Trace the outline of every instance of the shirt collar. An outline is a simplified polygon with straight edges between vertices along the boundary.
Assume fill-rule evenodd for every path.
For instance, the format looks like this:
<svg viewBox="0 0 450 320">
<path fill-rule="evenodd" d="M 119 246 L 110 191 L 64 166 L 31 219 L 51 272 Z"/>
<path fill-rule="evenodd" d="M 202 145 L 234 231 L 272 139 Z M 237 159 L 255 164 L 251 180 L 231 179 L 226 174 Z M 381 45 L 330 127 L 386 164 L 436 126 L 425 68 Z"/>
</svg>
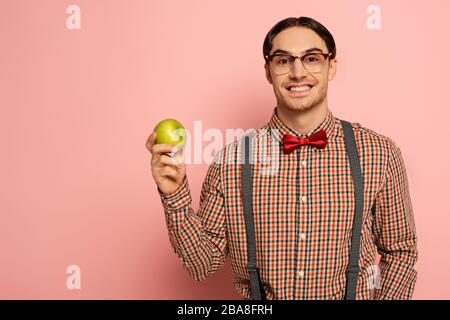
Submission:
<svg viewBox="0 0 450 320">
<path fill-rule="evenodd" d="M 324 120 L 316 128 L 311 130 L 308 134 L 302 134 L 284 124 L 277 114 L 277 107 L 274 107 L 271 119 L 269 123 L 269 128 L 272 134 L 276 139 L 282 143 L 282 139 L 285 134 L 290 134 L 299 137 L 307 137 L 313 134 L 322 129 L 325 130 L 327 137 L 327 141 L 331 141 L 335 136 L 339 135 L 338 128 L 339 128 L 338 119 L 333 116 L 332 112 L 328 108 L 327 114 Z M 324 149 L 316 149 L 319 150 L 326 150 Z"/>
</svg>

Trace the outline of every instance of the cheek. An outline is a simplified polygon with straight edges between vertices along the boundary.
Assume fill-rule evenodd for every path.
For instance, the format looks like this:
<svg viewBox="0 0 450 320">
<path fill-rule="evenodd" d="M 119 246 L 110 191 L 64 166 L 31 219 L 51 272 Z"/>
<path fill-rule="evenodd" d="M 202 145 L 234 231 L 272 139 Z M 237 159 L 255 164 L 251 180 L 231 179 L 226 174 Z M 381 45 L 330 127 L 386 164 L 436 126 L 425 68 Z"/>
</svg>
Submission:
<svg viewBox="0 0 450 320">
<path fill-rule="evenodd" d="M 328 81 L 327 77 L 326 76 L 319 79 L 317 79 L 317 86 L 316 84 L 317 89 L 321 90 L 322 89 L 327 87 Z"/>
<path fill-rule="evenodd" d="M 287 90 L 283 87 L 281 87 L 281 86 L 277 88 L 278 94 L 281 96 L 287 96 L 288 94 Z"/>
<path fill-rule="evenodd" d="M 279 93 L 283 93 L 284 90 L 285 92 L 285 90 L 282 84 L 283 83 L 282 81 L 278 81 L 275 79 L 273 79 L 273 86 L 275 91 Z"/>
</svg>

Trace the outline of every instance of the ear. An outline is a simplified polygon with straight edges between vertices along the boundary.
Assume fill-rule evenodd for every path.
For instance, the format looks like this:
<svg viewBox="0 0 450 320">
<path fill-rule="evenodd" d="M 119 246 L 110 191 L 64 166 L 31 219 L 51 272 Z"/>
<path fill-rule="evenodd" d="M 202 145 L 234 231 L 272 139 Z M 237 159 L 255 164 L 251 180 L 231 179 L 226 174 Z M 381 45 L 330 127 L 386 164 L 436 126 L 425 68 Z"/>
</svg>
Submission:
<svg viewBox="0 0 450 320">
<path fill-rule="evenodd" d="M 337 60 L 335 57 L 334 59 L 330 61 L 329 69 L 328 74 L 328 79 L 329 81 L 333 80 L 336 74 L 337 70 Z"/>
<path fill-rule="evenodd" d="M 273 83 L 270 72 L 270 68 L 268 64 L 266 63 L 265 62 L 264 69 L 265 67 L 266 78 L 271 85 L 273 84 Z"/>
</svg>

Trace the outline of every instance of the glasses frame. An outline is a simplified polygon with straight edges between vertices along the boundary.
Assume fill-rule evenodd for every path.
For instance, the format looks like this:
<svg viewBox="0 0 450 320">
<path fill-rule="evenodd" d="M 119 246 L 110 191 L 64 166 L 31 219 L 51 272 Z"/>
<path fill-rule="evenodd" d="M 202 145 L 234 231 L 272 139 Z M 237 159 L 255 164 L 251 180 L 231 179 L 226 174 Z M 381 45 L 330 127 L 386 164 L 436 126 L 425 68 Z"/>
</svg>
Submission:
<svg viewBox="0 0 450 320">
<path fill-rule="evenodd" d="M 291 58 L 292 59 L 292 63 L 290 63 L 290 67 L 288 71 L 286 72 L 280 73 L 276 73 L 279 75 L 288 73 L 292 70 L 295 63 L 295 59 L 298 57 L 304 69 L 311 73 L 321 73 L 319 72 L 312 72 L 305 68 L 304 64 L 303 63 L 303 57 L 308 56 L 306 55 L 317 54 L 321 55 L 324 57 L 325 61 L 332 55 L 332 52 L 327 53 L 317 52 L 309 52 L 300 56 L 295 56 L 287 54 L 281 53 L 274 54 L 266 56 L 265 57 L 271 64 L 273 57 L 278 56 L 287 56 Z"/>
</svg>

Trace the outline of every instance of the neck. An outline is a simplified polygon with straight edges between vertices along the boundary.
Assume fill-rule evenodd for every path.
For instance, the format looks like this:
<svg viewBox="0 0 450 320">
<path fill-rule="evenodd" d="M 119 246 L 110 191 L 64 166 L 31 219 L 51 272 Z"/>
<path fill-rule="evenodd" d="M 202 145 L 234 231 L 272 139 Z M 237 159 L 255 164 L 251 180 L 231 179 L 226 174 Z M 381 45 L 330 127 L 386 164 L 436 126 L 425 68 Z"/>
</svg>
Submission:
<svg viewBox="0 0 450 320">
<path fill-rule="evenodd" d="M 310 131 L 314 129 L 322 123 L 326 117 L 328 111 L 328 107 L 326 103 L 324 103 L 312 107 L 305 110 L 294 110 L 283 107 L 277 106 L 277 115 L 284 124 L 303 135 L 307 135 Z"/>
</svg>

